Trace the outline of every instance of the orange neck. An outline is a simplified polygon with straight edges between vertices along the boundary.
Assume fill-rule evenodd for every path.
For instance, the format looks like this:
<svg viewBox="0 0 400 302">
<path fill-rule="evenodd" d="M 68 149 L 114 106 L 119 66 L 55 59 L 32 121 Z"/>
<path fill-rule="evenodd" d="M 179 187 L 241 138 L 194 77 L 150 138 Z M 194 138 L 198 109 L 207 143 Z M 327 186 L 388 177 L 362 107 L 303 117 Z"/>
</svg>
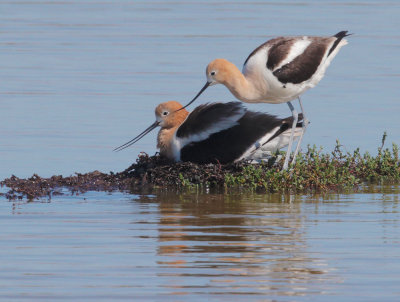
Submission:
<svg viewBox="0 0 400 302">
<path fill-rule="evenodd" d="M 189 112 L 184 109 L 179 111 L 172 113 L 170 117 L 166 119 L 158 134 L 157 141 L 157 146 L 160 150 L 160 154 L 174 161 L 174 154 L 172 146 L 174 136 L 176 132 L 179 127 L 185 120 L 189 113 Z"/>
<path fill-rule="evenodd" d="M 232 63 L 228 62 L 225 66 L 226 70 L 224 74 L 223 81 L 220 82 L 225 85 L 236 98 L 244 102 L 250 103 L 259 101 L 260 97 L 260 90 L 265 88 L 259 83 L 253 79 L 249 81 L 236 66 Z"/>
<path fill-rule="evenodd" d="M 173 156 L 172 143 L 173 137 L 179 126 L 178 126 L 171 128 L 167 129 L 163 128 L 159 130 L 157 141 L 157 146 L 160 150 L 160 155 L 163 156 L 167 157 L 168 159 L 172 159 L 175 157 Z"/>
</svg>

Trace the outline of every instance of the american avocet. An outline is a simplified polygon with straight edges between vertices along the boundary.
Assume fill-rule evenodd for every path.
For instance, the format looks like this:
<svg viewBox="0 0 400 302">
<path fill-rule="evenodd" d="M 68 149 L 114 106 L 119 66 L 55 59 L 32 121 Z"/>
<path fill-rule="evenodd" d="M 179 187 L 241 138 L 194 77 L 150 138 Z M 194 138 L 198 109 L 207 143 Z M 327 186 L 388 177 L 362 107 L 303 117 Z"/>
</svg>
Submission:
<svg viewBox="0 0 400 302">
<path fill-rule="evenodd" d="M 304 113 L 300 95 L 310 88 L 314 87 L 323 77 L 326 69 L 341 47 L 348 44 L 344 37 L 348 36 L 347 31 L 342 31 L 333 36 L 327 37 L 300 36 L 296 37 L 280 37 L 272 39 L 261 45 L 252 52 L 245 61 L 243 68 L 243 73 L 232 63 L 224 59 L 215 59 L 208 65 L 206 70 L 207 82 L 195 97 L 183 108 L 185 108 L 197 99 L 207 87 L 216 84 L 224 84 L 235 97 L 244 102 L 251 103 L 288 103 L 293 117 L 292 133 L 294 133 L 298 119 L 298 114 L 291 101 L 298 98 L 303 116 L 303 128 L 294 155 L 292 163 L 295 161 L 304 133 L 309 122 Z M 283 169 L 287 169 L 293 141 L 293 136 L 291 136 Z"/>
<path fill-rule="evenodd" d="M 122 150 L 134 144 L 157 126 L 161 127 L 157 140 L 161 155 L 173 161 L 190 161 L 198 163 L 208 163 L 212 162 L 227 163 L 247 159 L 259 160 L 267 153 L 275 151 L 286 146 L 289 142 L 293 118 L 279 119 L 274 116 L 262 113 L 247 111 L 240 102 L 216 103 L 201 105 L 196 108 L 190 114 L 186 109 L 180 110 L 183 105 L 174 101 L 169 101 L 158 105 L 155 110 L 156 120 L 152 125 L 132 140 L 114 149 L 116 151 Z M 302 126 L 300 122 L 296 126 L 295 136 L 301 135 Z"/>
</svg>

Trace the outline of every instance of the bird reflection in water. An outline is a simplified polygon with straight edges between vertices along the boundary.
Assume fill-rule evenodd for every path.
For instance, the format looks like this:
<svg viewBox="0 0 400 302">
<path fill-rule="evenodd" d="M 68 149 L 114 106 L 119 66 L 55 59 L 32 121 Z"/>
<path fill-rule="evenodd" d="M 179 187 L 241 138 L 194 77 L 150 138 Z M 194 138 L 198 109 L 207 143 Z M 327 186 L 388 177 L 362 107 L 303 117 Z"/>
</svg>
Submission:
<svg viewBox="0 0 400 302">
<path fill-rule="evenodd" d="M 159 203 L 158 239 L 159 243 L 157 254 L 159 258 L 157 264 L 163 270 L 159 275 L 168 278 L 164 286 L 176 290 L 175 294 L 182 294 L 188 291 L 201 288 L 208 291 L 236 294 L 256 294 L 263 295 L 271 291 L 288 295 L 294 295 L 314 292 L 313 285 L 320 290 L 320 283 L 329 278 L 328 269 L 323 259 L 309 255 L 307 247 L 307 236 L 300 202 L 290 201 L 293 197 L 274 194 L 265 195 L 181 194 L 161 194 L 151 201 Z M 145 196 L 142 201 L 150 202 Z"/>
</svg>

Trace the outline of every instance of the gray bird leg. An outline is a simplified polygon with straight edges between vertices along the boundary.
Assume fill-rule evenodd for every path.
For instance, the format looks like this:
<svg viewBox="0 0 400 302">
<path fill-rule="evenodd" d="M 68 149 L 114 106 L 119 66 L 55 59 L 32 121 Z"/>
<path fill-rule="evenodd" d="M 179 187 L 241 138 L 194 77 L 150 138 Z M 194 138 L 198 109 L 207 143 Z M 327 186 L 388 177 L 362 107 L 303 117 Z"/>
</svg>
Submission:
<svg viewBox="0 0 400 302">
<path fill-rule="evenodd" d="M 293 157 L 292 164 L 294 164 L 296 160 L 297 155 L 300 149 L 301 144 L 304 134 L 309 123 L 310 123 L 308 119 L 306 118 L 302 103 L 300 97 L 298 97 L 299 102 L 301 109 L 303 117 L 302 130 L 301 134 L 299 138 L 295 152 Z"/>
<path fill-rule="evenodd" d="M 288 167 L 289 160 L 291 152 L 294 136 L 294 132 L 297 124 L 298 118 L 298 114 L 291 102 L 289 102 L 287 103 L 292 113 L 293 119 L 293 121 L 291 133 L 288 147 L 283 167 L 283 170 L 286 170 Z"/>
</svg>

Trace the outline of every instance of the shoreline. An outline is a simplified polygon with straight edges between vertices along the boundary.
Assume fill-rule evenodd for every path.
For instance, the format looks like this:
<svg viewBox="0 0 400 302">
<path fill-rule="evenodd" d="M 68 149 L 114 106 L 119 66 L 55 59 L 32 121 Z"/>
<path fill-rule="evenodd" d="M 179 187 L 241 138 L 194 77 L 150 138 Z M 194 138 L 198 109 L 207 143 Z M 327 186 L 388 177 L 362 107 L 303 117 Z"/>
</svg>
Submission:
<svg viewBox="0 0 400 302">
<path fill-rule="evenodd" d="M 382 147 L 378 148 L 378 153 L 375 157 L 368 153 L 360 154 L 358 149 L 351 153 L 343 151 L 339 142 L 331 153 L 323 153 L 322 148 L 310 147 L 304 152 L 299 154 L 295 164 L 288 171 L 281 171 L 283 163 L 282 157 L 273 157 L 270 161 L 257 164 L 242 162 L 223 165 L 219 164 L 197 164 L 189 162 L 172 163 L 156 155 L 150 156 L 142 152 L 133 164 L 124 171 L 116 173 L 112 172 L 106 173 L 95 171 L 83 174 L 79 173 L 68 177 L 58 176 L 43 178 L 35 174 L 31 178 L 23 179 L 13 176 L 0 181 L 1 186 L 10 189 L 5 193 L 0 194 L 9 200 L 20 200 L 24 199 L 33 200 L 66 194 L 61 190 L 67 189 L 71 195 L 83 193 L 89 191 L 103 191 L 107 192 L 118 191 L 131 192 L 152 189 L 162 189 L 174 191 L 197 190 L 226 192 L 235 191 L 254 191 L 262 193 L 287 192 L 296 193 L 327 192 L 354 189 L 366 183 L 379 183 L 383 182 L 400 183 L 400 172 L 399 149 L 397 145 L 393 143 L 391 149 L 383 149 L 383 139 Z"/>
</svg>

